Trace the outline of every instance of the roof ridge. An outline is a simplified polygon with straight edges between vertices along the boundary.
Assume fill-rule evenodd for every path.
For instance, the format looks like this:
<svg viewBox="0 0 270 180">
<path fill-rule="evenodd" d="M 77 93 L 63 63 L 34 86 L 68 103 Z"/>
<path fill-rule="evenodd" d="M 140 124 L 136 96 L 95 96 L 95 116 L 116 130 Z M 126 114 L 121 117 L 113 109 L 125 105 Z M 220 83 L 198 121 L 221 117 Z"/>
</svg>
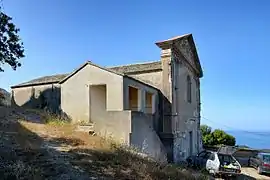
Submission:
<svg viewBox="0 0 270 180">
<path fill-rule="evenodd" d="M 71 73 L 60 73 L 58 74 L 46 75 L 37 77 L 36 79 L 44 77 L 50 77 L 62 75 L 67 75 Z"/>
<path fill-rule="evenodd" d="M 45 77 L 50 77 L 54 76 L 63 75 L 70 74 L 68 73 L 63 73 L 59 74 L 55 74 L 49 75 L 38 76 L 34 79 L 37 79 Z M 34 80 L 33 78 L 32 80 Z"/>
</svg>

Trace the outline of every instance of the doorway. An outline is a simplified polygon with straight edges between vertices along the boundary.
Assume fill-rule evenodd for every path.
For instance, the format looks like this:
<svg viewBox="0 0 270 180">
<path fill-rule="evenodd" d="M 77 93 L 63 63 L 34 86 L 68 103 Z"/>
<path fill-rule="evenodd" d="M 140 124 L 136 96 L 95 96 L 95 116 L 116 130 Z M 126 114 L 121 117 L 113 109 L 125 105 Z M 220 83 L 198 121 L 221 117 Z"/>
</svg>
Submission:
<svg viewBox="0 0 270 180">
<path fill-rule="evenodd" d="M 99 119 L 101 114 L 104 114 L 107 110 L 107 91 L 105 83 L 100 85 L 91 85 L 89 89 L 89 118 L 90 122 L 94 122 L 98 120 Z"/>
</svg>

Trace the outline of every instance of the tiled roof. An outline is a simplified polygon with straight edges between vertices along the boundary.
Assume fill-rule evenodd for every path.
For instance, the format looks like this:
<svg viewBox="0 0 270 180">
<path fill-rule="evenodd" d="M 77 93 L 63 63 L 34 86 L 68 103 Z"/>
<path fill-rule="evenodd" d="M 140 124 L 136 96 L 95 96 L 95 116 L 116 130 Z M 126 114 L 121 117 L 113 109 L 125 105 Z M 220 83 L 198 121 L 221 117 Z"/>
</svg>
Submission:
<svg viewBox="0 0 270 180">
<path fill-rule="evenodd" d="M 152 71 L 161 70 L 161 61 L 157 61 L 153 62 L 143 63 L 137 64 L 133 64 L 120 66 L 110 67 L 106 67 L 107 69 L 124 74 L 130 75 L 131 74 L 136 74 L 144 72 Z M 62 74 L 47 76 L 42 77 L 34 79 L 30 81 L 13 86 L 11 88 L 23 87 L 33 85 L 37 85 L 53 83 L 57 83 L 59 82 L 69 75 L 70 73 L 66 74 Z"/>
<path fill-rule="evenodd" d="M 106 67 L 109 69 L 116 71 L 120 73 L 128 74 L 137 74 L 142 72 L 153 71 L 160 70 L 162 69 L 161 65 L 161 61 L 156 61 L 154 62 L 143 63 L 133 64 L 120 66 L 110 67 Z"/>
<path fill-rule="evenodd" d="M 57 83 L 68 75 L 69 74 L 58 74 L 56 75 L 46 76 L 34 79 L 30 81 L 19 84 L 11 87 L 12 88 L 21 87 L 33 85 L 38 85 L 50 83 Z"/>
</svg>

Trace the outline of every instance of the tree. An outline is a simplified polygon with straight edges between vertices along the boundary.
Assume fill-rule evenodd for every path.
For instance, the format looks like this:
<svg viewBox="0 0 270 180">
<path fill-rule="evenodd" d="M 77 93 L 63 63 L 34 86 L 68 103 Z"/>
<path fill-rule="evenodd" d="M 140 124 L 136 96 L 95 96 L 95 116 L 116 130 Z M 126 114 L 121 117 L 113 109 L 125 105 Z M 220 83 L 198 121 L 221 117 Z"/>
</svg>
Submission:
<svg viewBox="0 0 270 180">
<path fill-rule="evenodd" d="M 226 144 L 231 146 L 235 146 L 236 142 L 236 140 L 234 136 L 227 134 L 226 139 L 226 141 L 227 139 Z"/>
<path fill-rule="evenodd" d="M 204 145 L 210 145 L 214 143 L 214 141 L 211 133 L 212 129 L 210 126 L 205 125 L 201 125 L 200 129 L 201 129 L 202 136 L 202 140 Z"/>
<path fill-rule="evenodd" d="M 201 125 L 200 130 L 201 128 L 202 135 L 205 136 L 211 133 L 212 129 L 210 126 L 205 125 Z"/>
<path fill-rule="evenodd" d="M 225 145 L 234 146 L 236 142 L 235 137 L 232 137 L 234 136 L 228 134 L 222 130 L 218 129 L 217 129 L 213 131 L 212 132 L 212 128 L 206 125 L 201 125 L 201 129 L 202 135 L 203 144 L 209 146 L 221 145 Z"/>
<path fill-rule="evenodd" d="M 1 7 L 0 8 L 0 63 L 1 65 L 6 64 L 10 65 L 13 70 L 16 70 L 18 66 L 19 68 L 22 64 L 17 60 L 24 57 L 24 49 L 23 44 L 20 39 L 18 34 L 19 30 L 14 24 L 11 17 L 2 12 Z M 0 72 L 1 72 L 5 71 L 0 66 Z"/>
</svg>

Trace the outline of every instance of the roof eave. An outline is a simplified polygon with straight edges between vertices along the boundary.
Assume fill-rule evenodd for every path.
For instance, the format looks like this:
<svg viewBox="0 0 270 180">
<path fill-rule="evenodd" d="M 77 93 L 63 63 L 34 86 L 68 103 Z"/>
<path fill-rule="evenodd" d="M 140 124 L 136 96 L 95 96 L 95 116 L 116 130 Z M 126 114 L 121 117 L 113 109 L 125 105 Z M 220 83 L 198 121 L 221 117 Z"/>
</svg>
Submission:
<svg viewBox="0 0 270 180">
<path fill-rule="evenodd" d="M 164 41 L 160 41 L 155 43 L 159 48 L 163 49 L 167 49 L 171 48 L 173 44 L 177 41 L 182 40 L 180 39 L 186 38 L 190 41 L 192 46 L 193 46 L 192 51 L 193 49 L 193 54 L 195 55 L 196 63 L 199 78 L 203 77 L 203 72 L 198 55 L 194 41 L 192 34 L 190 33 L 191 34 L 187 34 L 180 36 L 175 37 Z"/>
<path fill-rule="evenodd" d="M 34 83 L 27 84 L 17 85 L 11 86 L 11 89 L 19 88 L 24 87 L 36 86 L 41 85 L 45 85 L 50 84 L 59 83 L 59 81 L 50 81 L 46 82 Z"/>
<path fill-rule="evenodd" d="M 192 34 L 185 34 L 181 36 L 177 36 L 166 40 L 160 41 L 155 43 L 158 47 L 162 49 L 166 49 L 170 48 L 173 44 L 173 43 L 182 39 L 185 38 L 192 36 Z"/>
<path fill-rule="evenodd" d="M 162 68 L 154 68 L 156 69 L 143 70 L 141 71 L 137 70 L 139 71 L 126 72 L 125 74 L 130 75 L 141 74 L 146 73 L 157 72 L 162 71 Z"/>
<path fill-rule="evenodd" d="M 172 41 L 160 41 L 162 42 L 158 42 L 154 43 L 160 48 L 163 49 L 167 49 L 171 48 L 171 47 L 173 43 Z"/>
</svg>

